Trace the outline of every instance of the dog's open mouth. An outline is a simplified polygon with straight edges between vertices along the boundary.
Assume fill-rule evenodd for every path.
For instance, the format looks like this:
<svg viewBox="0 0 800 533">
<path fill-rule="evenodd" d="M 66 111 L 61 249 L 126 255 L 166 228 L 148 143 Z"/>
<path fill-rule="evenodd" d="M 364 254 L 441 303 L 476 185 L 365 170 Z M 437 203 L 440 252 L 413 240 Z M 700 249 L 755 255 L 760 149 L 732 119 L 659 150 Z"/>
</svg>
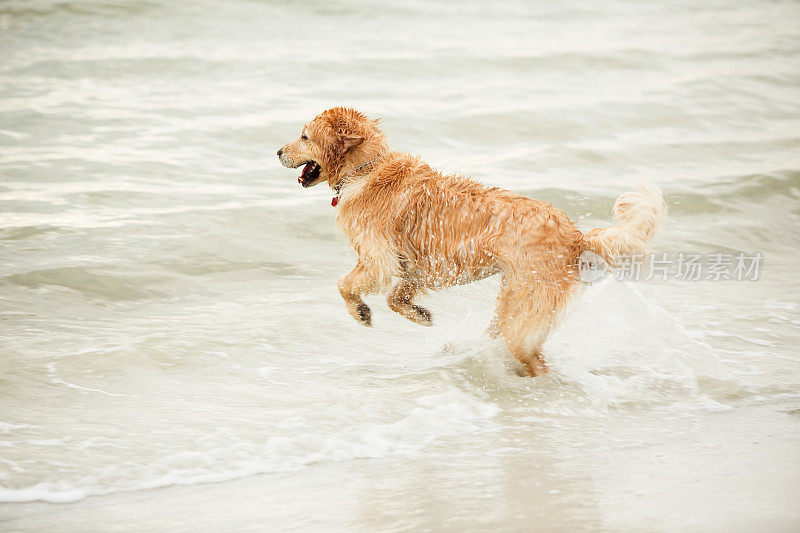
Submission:
<svg viewBox="0 0 800 533">
<path fill-rule="evenodd" d="M 304 187 L 308 187 L 314 183 L 318 179 L 320 172 L 320 165 L 310 160 L 303 168 L 301 174 L 298 179 L 298 183 Z"/>
</svg>

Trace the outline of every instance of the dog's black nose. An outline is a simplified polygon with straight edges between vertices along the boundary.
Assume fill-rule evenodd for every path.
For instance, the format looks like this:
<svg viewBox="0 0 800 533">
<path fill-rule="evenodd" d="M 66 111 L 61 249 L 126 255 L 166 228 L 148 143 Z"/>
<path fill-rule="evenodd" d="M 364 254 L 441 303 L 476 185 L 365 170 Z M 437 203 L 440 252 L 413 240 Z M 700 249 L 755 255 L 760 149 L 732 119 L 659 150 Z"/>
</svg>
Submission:
<svg viewBox="0 0 800 533">
<path fill-rule="evenodd" d="M 279 149 L 277 152 L 277 156 L 280 157 L 282 154 L 282 149 Z"/>
</svg>

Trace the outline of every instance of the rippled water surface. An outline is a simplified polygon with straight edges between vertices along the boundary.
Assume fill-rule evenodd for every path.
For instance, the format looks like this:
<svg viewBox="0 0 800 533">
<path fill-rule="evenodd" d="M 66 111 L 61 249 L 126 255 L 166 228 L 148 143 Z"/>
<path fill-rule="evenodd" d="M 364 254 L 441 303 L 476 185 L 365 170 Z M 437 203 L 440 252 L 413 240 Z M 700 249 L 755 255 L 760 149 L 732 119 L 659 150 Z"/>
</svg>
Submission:
<svg viewBox="0 0 800 533">
<path fill-rule="evenodd" d="M 736 530 L 792 531 L 800 527 L 800 288 L 800 5 L 793 1 L 627 2 L 317 2 L 5 1 L 0 4 L 0 497 L 0 528 L 7 530 L 232 531 L 275 529 Z M 371 296 L 375 328 L 361 328 L 345 312 L 335 281 L 354 264 L 354 253 L 335 230 L 329 190 L 302 189 L 274 155 L 313 115 L 333 105 L 350 105 L 379 118 L 393 147 L 422 155 L 432 165 L 554 203 L 585 230 L 609 224 L 612 200 L 643 178 L 659 184 L 670 206 L 670 220 L 654 243 L 656 253 L 763 253 L 759 281 L 605 281 L 590 288 L 545 347 L 552 374 L 535 380 L 519 377 L 504 346 L 484 335 L 499 282 L 490 280 L 428 296 L 436 326 L 425 330 L 388 311 L 380 296 Z"/>
</svg>

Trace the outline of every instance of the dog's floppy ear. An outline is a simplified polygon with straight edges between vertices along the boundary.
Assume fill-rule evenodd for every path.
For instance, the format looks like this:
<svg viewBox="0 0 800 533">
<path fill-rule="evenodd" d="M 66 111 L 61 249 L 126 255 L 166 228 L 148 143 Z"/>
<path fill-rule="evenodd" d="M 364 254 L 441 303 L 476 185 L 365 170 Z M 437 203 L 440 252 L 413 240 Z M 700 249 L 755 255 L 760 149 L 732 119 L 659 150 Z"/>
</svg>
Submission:
<svg viewBox="0 0 800 533">
<path fill-rule="evenodd" d="M 364 137 L 355 133 L 337 133 L 331 128 L 330 133 L 325 144 L 325 154 L 324 154 L 326 170 L 330 172 L 335 172 L 341 164 L 344 156 L 349 150 L 365 141 Z"/>
<path fill-rule="evenodd" d="M 345 133 L 339 135 L 337 140 L 341 147 L 341 153 L 344 153 L 351 148 L 359 144 L 364 141 L 364 137 L 357 134 Z"/>
</svg>

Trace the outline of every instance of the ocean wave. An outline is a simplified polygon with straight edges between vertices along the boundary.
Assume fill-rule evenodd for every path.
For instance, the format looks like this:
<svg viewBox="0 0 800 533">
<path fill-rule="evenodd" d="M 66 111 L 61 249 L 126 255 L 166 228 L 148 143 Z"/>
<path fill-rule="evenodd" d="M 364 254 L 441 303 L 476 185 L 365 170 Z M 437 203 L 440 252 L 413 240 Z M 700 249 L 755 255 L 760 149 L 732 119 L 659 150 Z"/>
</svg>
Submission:
<svg viewBox="0 0 800 533">
<path fill-rule="evenodd" d="M 219 482 L 258 474 L 299 470 L 320 462 L 378 458 L 397 454 L 414 455 L 438 439 L 476 431 L 482 423 L 497 415 L 500 410 L 493 402 L 481 401 L 457 389 L 444 392 L 419 396 L 407 414 L 396 420 L 370 425 L 345 425 L 335 434 L 310 428 L 284 436 L 265 436 L 261 442 L 237 440 L 226 445 L 208 438 L 202 445 L 161 456 L 145 465 L 135 463 L 112 465 L 89 469 L 75 481 L 45 481 L 26 487 L 14 488 L 0 485 L 0 502 L 44 501 L 53 502 L 72 502 L 89 496 L 124 491 L 143 490 L 167 486 Z"/>
</svg>

